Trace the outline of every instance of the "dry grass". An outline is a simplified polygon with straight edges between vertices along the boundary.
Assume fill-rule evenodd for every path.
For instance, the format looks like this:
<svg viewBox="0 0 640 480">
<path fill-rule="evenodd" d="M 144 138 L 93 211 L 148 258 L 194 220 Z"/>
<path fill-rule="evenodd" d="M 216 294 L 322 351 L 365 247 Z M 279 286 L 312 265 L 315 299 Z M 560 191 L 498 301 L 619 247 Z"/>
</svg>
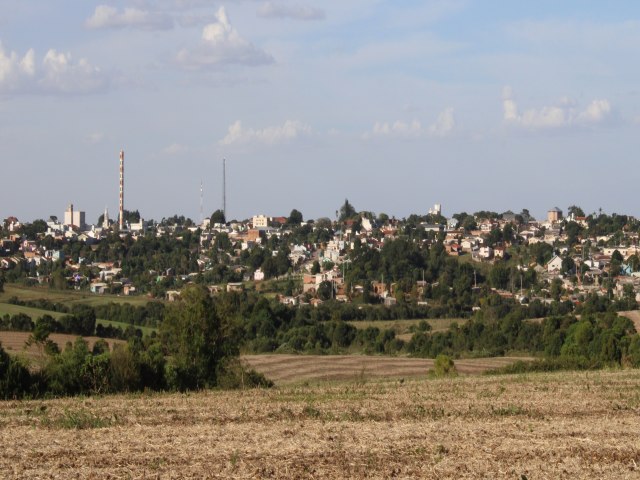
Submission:
<svg viewBox="0 0 640 480">
<path fill-rule="evenodd" d="M 70 478 L 447 478 L 571 479 L 634 478 L 640 477 L 640 371 L 619 371 L 615 372 L 568 373 L 494 377 L 461 377 L 450 380 L 413 380 L 284 387 L 264 391 L 208 392 L 185 395 L 136 395 L 42 401 L 0 402 L 0 471 L 3 478 L 63 479 Z"/>
<path fill-rule="evenodd" d="M 4 350 L 8 353 L 14 355 L 24 355 L 28 358 L 34 359 L 42 357 L 43 353 L 35 344 L 25 349 L 25 344 L 30 334 L 27 332 L 16 332 L 0 331 L 0 342 Z M 78 336 L 73 335 L 53 333 L 48 337 L 62 349 L 69 342 L 73 343 Z M 99 337 L 84 337 L 91 350 Z M 107 341 L 112 349 L 116 343 L 122 344 L 127 342 L 122 340 L 108 339 Z"/>
<path fill-rule="evenodd" d="M 427 359 L 381 356 L 349 355 L 329 355 L 325 356 L 311 355 L 275 355 L 247 355 L 242 358 L 252 367 L 279 385 L 305 381 L 349 380 L 364 381 L 368 379 L 384 377 L 397 379 L 407 377 L 424 376 L 429 369 L 433 368 L 434 360 Z M 487 370 L 505 366 L 517 360 L 528 360 L 529 358 L 498 357 L 494 358 L 464 359 L 454 361 L 459 374 L 479 374 Z"/>
</svg>

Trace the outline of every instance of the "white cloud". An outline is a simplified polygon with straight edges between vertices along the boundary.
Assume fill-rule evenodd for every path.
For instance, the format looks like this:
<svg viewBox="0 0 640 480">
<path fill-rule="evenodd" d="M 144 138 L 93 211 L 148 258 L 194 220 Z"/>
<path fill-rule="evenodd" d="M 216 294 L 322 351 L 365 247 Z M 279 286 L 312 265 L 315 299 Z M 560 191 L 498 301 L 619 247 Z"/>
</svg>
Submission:
<svg viewBox="0 0 640 480">
<path fill-rule="evenodd" d="M 439 114 L 435 124 L 431 125 L 428 130 L 431 135 L 438 136 L 446 136 L 454 129 L 455 125 L 455 121 L 454 112 L 453 108 L 448 108 Z"/>
<path fill-rule="evenodd" d="M 177 63 L 188 68 L 200 68 L 213 67 L 221 65 L 236 64 L 255 66 L 274 63 L 274 59 L 271 55 L 258 48 L 249 41 L 242 37 L 229 21 L 224 7 L 220 7 L 216 15 L 216 21 L 205 26 L 203 31 L 200 45 L 194 49 L 182 49 L 176 56 Z"/>
<path fill-rule="evenodd" d="M 323 20 L 325 17 L 325 12 L 321 9 L 308 6 L 294 5 L 288 5 L 278 4 L 268 1 L 262 5 L 258 10 L 258 16 L 265 18 L 289 18 L 299 20 Z"/>
<path fill-rule="evenodd" d="M 101 142 L 103 140 L 105 136 L 103 132 L 94 132 L 87 135 L 87 141 L 92 144 L 96 144 Z"/>
<path fill-rule="evenodd" d="M 372 136 L 389 136 L 412 137 L 416 137 L 422 135 L 422 126 L 420 122 L 414 119 L 411 123 L 404 122 L 399 120 L 392 123 L 386 122 L 376 122 L 373 127 L 371 132 L 365 134 L 365 138 L 368 138 Z"/>
<path fill-rule="evenodd" d="M 515 125 L 530 129 L 539 129 L 562 128 L 573 126 L 581 126 L 601 124 L 610 117 L 612 110 L 610 102 L 605 99 L 595 99 L 582 111 L 576 109 L 575 102 L 567 98 L 561 99 L 557 105 L 545 106 L 538 109 L 529 109 L 519 114 L 518 105 L 514 99 L 512 89 L 508 86 L 503 88 L 503 118 L 508 124 Z"/>
<path fill-rule="evenodd" d="M 85 27 L 93 29 L 100 29 L 109 28 L 114 29 L 131 27 L 152 30 L 164 30 L 173 28 L 173 20 L 170 15 L 133 8 L 125 8 L 120 13 L 116 8 L 106 5 L 97 5 L 92 16 L 85 21 Z"/>
<path fill-rule="evenodd" d="M 38 66 L 35 53 L 31 48 L 22 58 L 15 52 L 7 53 L 0 43 L 0 93 L 88 93 L 106 89 L 109 85 L 109 78 L 98 68 L 93 66 L 84 58 L 74 61 L 70 53 L 62 53 L 50 48 Z"/>
<path fill-rule="evenodd" d="M 393 122 L 376 122 L 371 131 L 364 134 L 363 138 L 367 139 L 375 137 L 387 137 L 414 138 L 426 136 L 435 136 L 442 137 L 451 133 L 455 126 L 454 108 L 449 107 L 440 113 L 437 118 L 435 123 L 424 128 L 419 120 L 414 120 L 411 122 L 405 122 L 400 120 Z"/>
<path fill-rule="evenodd" d="M 162 152 L 166 155 L 178 155 L 186 153 L 189 151 L 189 147 L 176 143 L 174 143 L 164 148 Z"/>
<path fill-rule="evenodd" d="M 609 100 L 598 99 L 600 100 L 594 100 L 589 104 L 585 110 L 578 115 L 578 120 L 581 121 L 591 123 L 597 123 L 603 121 L 611 112 L 611 106 Z"/>
<path fill-rule="evenodd" d="M 241 121 L 238 120 L 229 126 L 227 134 L 223 139 L 219 141 L 219 145 L 224 145 L 256 143 L 271 145 L 288 142 L 302 136 L 311 134 L 311 127 L 299 121 L 286 120 L 282 126 L 270 126 L 263 129 L 243 128 Z"/>
</svg>

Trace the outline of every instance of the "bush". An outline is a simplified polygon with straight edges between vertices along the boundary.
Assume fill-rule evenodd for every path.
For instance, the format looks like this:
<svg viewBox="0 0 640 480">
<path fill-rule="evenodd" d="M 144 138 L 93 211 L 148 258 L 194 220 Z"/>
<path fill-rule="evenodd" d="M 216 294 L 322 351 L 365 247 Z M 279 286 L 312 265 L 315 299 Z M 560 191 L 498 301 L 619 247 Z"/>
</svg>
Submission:
<svg viewBox="0 0 640 480">
<path fill-rule="evenodd" d="M 218 387 L 225 389 L 269 388 L 274 386 L 274 383 L 263 375 L 253 369 L 249 369 L 236 358 L 230 358 L 221 363 L 218 370 Z"/>
<path fill-rule="evenodd" d="M 31 384 L 31 378 L 28 369 L 17 360 L 9 356 L 0 345 L 0 399 L 6 399 L 21 398 L 30 391 Z"/>
<path fill-rule="evenodd" d="M 454 377 L 458 375 L 458 373 L 453 360 L 449 356 L 441 354 L 436 357 L 433 370 L 431 371 L 432 375 L 438 378 L 445 377 Z"/>
<path fill-rule="evenodd" d="M 599 362 L 594 360 L 590 360 L 585 357 L 558 357 L 556 358 L 547 358 L 536 360 L 530 362 L 520 361 L 496 369 L 488 370 L 485 374 L 515 374 L 535 372 L 550 372 L 564 370 L 593 370 L 601 368 L 603 365 Z"/>
</svg>

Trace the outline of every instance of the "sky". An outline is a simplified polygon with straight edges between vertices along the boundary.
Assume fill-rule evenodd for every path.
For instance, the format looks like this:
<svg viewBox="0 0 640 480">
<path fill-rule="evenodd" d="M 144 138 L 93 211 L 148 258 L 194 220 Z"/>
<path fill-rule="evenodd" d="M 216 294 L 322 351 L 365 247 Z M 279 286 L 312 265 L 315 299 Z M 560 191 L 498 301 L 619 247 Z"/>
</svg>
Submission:
<svg viewBox="0 0 640 480">
<path fill-rule="evenodd" d="M 507 0 L 254 0 L 142 0 L 89 2 L 85 0 L 0 0 L 0 219 L 13 215 L 24 221 L 62 215 L 70 202 L 93 223 L 107 207 L 112 219 L 118 216 L 119 149 L 125 150 L 125 207 L 155 221 L 178 213 L 199 221 L 201 198 L 205 217 L 222 206 L 222 158 L 226 158 L 226 202 L 228 219 L 245 219 L 257 214 L 286 217 L 294 207 L 307 218 L 331 217 L 347 199 L 357 209 L 399 217 L 426 213 L 433 204 L 441 203 L 444 215 L 485 210 L 518 212 L 525 208 L 540 219 L 552 207 L 580 206 L 588 213 L 600 211 L 640 216 L 640 206 L 635 196 L 640 179 L 637 157 L 640 120 L 640 2 L 579 0 L 522 2 Z"/>
</svg>

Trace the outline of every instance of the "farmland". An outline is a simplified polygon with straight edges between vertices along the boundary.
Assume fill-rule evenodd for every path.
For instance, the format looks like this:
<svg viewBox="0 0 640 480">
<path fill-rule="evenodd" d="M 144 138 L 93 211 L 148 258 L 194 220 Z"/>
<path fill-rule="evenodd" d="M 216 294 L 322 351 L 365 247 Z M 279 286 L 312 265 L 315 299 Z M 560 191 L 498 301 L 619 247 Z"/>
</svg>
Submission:
<svg viewBox="0 0 640 480">
<path fill-rule="evenodd" d="M 341 380 L 354 380 L 362 382 L 369 379 L 390 378 L 396 379 L 425 376 L 426 372 L 433 367 L 434 361 L 430 359 L 425 359 L 401 357 L 355 355 L 278 355 L 246 355 L 242 358 L 252 367 L 279 385 L 299 382 Z M 512 363 L 517 360 L 526 360 L 530 358 L 502 357 L 495 358 L 467 359 L 455 361 L 456 367 L 459 373 L 465 375 L 479 374 L 487 370 L 501 367 Z"/>
<path fill-rule="evenodd" d="M 44 299 L 54 303 L 60 303 L 70 307 L 75 304 L 94 306 L 106 304 L 111 302 L 121 304 L 128 303 L 135 306 L 144 305 L 150 300 L 146 297 L 123 297 L 112 295 L 96 295 L 84 292 L 52 290 L 41 287 L 28 287 L 12 284 L 4 285 L 5 292 L 0 294 L 0 316 L 7 315 L 15 315 L 22 312 L 27 315 L 34 321 L 46 314 L 58 320 L 64 313 L 56 312 L 6 303 L 10 298 L 15 297 L 22 301 L 27 301 Z M 111 325 L 125 330 L 130 324 L 102 319 L 97 319 L 95 323 L 105 326 Z M 156 329 L 143 326 L 134 326 L 141 330 L 143 334 L 150 334 Z"/>
<path fill-rule="evenodd" d="M 24 301 L 41 299 L 45 299 L 55 303 L 63 303 L 68 306 L 75 304 L 86 304 L 92 306 L 99 305 L 111 302 L 118 303 L 129 303 L 133 305 L 143 305 L 150 301 L 148 297 L 139 296 L 98 295 L 80 291 L 70 290 L 53 290 L 46 287 L 28 287 L 15 284 L 4 284 L 5 293 L 0 293 L 0 303 L 6 303 L 10 298 L 15 296 Z"/>
<path fill-rule="evenodd" d="M 257 478 L 638 478 L 640 458 L 640 373 L 637 369 L 580 373 L 533 374 L 522 376 L 479 376 L 440 380 L 410 379 L 403 381 L 377 380 L 284 386 L 266 390 L 238 391 L 209 391 L 187 394 L 145 394 L 0 403 L 0 471 L 9 478 Z"/>
<path fill-rule="evenodd" d="M 23 355 L 30 359 L 37 360 L 43 356 L 43 352 L 35 345 L 25 347 L 25 344 L 30 334 L 26 332 L 18 332 L 0 331 L 0 343 L 5 351 L 12 355 Z M 69 334 L 52 333 L 49 337 L 52 341 L 58 345 L 62 350 L 68 342 L 73 343 L 78 336 Z M 90 350 L 99 338 L 98 337 L 83 337 L 87 342 Z M 127 343 L 122 340 L 108 339 L 107 342 L 112 350 L 115 344 L 122 344 Z"/>
<path fill-rule="evenodd" d="M 57 319 L 65 315 L 64 313 L 56 312 L 23 306 L 3 303 L 0 303 L 0 316 L 7 314 L 10 315 L 15 315 L 19 313 L 23 313 L 30 317 L 35 322 L 36 320 L 44 315 L 49 315 L 54 318 Z M 113 321 L 102 319 L 96 319 L 96 323 L 105 326 L 111 325 L 125 330 L 130 325 L 126 323 Z M 134 326 L 142 331 L 143 334 L 150 334 L 156 329 L 142 326 Z"/>
</svg>

